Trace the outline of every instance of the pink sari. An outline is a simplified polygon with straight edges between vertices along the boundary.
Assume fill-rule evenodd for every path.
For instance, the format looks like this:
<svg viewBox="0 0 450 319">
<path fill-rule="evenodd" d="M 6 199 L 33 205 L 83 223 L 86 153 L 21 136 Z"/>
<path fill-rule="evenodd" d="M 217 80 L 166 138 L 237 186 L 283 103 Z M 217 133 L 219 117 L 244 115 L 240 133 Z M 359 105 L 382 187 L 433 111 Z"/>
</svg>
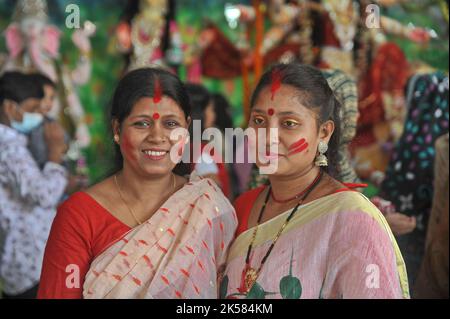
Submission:
<svg viewBox="0 0 450 319">
<path fill-rule="evenodd" d="M 226 261 L 228 247 L 233 239 L 237 224 L 237 220 L 234 209 L 218 187 L 212 181 L 192 175 L 189 183 L 169 198 L 155 214 L 145 223 L 133 229 L 94 260 L 86 277 L 83 289 L 83 296 L 87 299 L 146 299 L 153 298 L 214 299 L 218 297 L 217 279 Z"/>
<path fill-rule="evenodd" d="M 409 299 L 409 291 L 407 275 L 404 261 L 395 239 L 383 215 L 365 196 L 357 192 L 347 191 L 326 196 L 301 206 L 298 212 L 291 220 L 281 235 L 255 283 L 251 285 L 246 283 L 246 256 L 256 228 L 251 228 L 239 235 L 233 243 L 230 249 L 227 266 L 221 285 L 220 298 L 240 299 Z M 273 240 L 284 223 L 291 210 L 259 225 L 250 257 L 251 266 L 258 269 Z"/>
</svg>

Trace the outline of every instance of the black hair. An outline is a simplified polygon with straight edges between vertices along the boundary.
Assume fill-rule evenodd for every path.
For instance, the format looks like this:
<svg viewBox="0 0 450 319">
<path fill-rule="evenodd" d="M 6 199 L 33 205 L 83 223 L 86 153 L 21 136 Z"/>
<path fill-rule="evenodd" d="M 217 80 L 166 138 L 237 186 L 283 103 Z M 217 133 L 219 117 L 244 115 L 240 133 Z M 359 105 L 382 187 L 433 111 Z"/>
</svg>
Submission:
<svg viewBox="0 0 450 319">
<path fill-rule="evenodd" d="M 50 86 L 55 89 L 56 89 L 56 84 L 50 78 L 45 75 L 41 73 L 37 73 L 29 75 L 38 83 L 39 83 L 43 88 L 45 85 Z"/>
<path fill-rule="evenodd" d="M 145 97 L 153 97 L 155 89 L 155 83 L 159 80 L 162 95 L 171 98 L 183 111 L 187 120 L 191 114 L 191 107 L 188 95 L 184 85 L 177 76 L 165 70 L 157 68 L 142 68 L 130 72 L 121 79 L 115 91 L 112 102 L 110 115 L 111 125 L 114 119 L 121 125 L 131 113 L 133 108 L 138 101 Z M 123 158 L 119 146 L 115 144 L 115 151 L 116 155 L 115 164 L 115 172 L 123 168 Z M 190 171 L 181 163 L 177 165 L 174 171 L 176 174 L 185 175 Z"/>
<path fill-rule="evenodd" d="M 202 133 L 204 129 L 205 111 L 209 104 L 211 100 L 211 96 L 207 89 L 203 86 L 199 84 L 187 83 L 186 88 L 191 102 L 192 110 L 191 117 L 193 121 L 196 120 L 201 120 L 201 127 Z"/>
<path fill-rule="evenodd" d="M 296 63 L 291 63 L 287 64 L 279 64 L 275 65 L 263 75 L 254 92 L 251 101 L 251 107 L 254 106 L 262 90 L 272 84 L 272 75 L 277 72 L 280 76 L 281 84 L 288 85 L 296 89 L 299 93 L 303 105 L 317 114 L 317 126 L 318 130 L 322 124 L 330 120 L 334 122 L 335 128 L 329 143 L 329 148 L 327 154 L 329 165 L 325 170 L 335 178 L 339 176 L 338 161 L 338 153 L 340 141 L 340 105 L 328 83 L 320 70 L 312 66 Z"/>
<path fill-rule="evenodd" d="M 0 105 L 2 105 L 5 99 L 11 100 L 19 104 L 26 100 L 31 98 L 42 99 L 44 96 L 43 87 L 37 83 L 31 75 L 24 74 L 20 72 L 7 72 L 0 77 Z"/>
<path fill-rule="evenodd" d="M 230 105 L 228 101 L 223 95 L 219 93 L 212 94 L 212 98 L 216 115 L 216 121 L 215 126 L 221 130 L 224 133 L 226 128 L 233 128 L 233 124 L 232 117 L 230 113 L 231 109 Z"/>
</svg>

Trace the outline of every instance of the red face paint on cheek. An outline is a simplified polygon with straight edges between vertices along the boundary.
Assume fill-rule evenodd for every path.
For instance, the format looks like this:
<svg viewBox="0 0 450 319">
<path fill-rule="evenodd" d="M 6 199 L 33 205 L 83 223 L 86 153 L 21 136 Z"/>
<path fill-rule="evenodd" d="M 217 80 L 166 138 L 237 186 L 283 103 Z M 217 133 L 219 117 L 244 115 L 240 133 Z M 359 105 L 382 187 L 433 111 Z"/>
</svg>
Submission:
<svg viewBox="0 0 450 319">
<path fill-rule="evenodd" d="M 296 154 L 301 153 L 306 150 L 309 146 L 309 145 L 303 137 L 302 139 L 301 139 L 293 144 L 289 147 L 289 154 L 287 155 L 291 156 Z"/>
<path fill-rule="evenodd" d="M 128 137 L 124 135 L 122 138 L 122 141 L 121 148 L 124 153 L 125 156 L 123 157 L 127 157 L 130 159 L 134 161 L 136 161 L 136 157 L 134 152 L 134 148 Z"/>
</svg>

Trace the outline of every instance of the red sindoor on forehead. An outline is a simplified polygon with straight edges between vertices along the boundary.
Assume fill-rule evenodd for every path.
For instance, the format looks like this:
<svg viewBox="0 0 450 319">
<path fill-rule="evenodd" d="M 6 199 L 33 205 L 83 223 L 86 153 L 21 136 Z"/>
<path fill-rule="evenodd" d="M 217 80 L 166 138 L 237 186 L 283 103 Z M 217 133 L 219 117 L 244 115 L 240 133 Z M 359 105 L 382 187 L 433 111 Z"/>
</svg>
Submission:
<svg viewBox="0 0 450 319">
<path fill-rule="evenodd" d="M 272 108 L 271 107 L 268 111 L 268 115 L 271 116 L 273 116 L 275 114 L 275 110 Z"/>
<path fill-rule="evenodd" d="M 156 104 L 156 105 L 160 103 L 162 99 L 162 86 L 159 78 L 156 78 L 154 86 L 153 99 L 154 104 Z M 152 116 L 154 120 L 156 120 L 160 119 L 160 115 L 158 112 L 154 112 L 153 116 Z"/>
<path fill-rule="evenodd" d="M 276 69 L 272 71 L 271 78 L 272 83 L 271 84 L 271 94 L 272 92 L 271 100 L 273 101 L 277 92 L 281 87 L 281 82 L 282 78 L 281 75 L 281 71 L 277 69 Z"/>
<path fill-rule="evenodd" d="M 158 77 L 155 81 L 154 87 L 153 98 L 153 102 L 156 104 L 160 103 L 162 99 L 162 86 L 160 81 Z"/>
</svg>

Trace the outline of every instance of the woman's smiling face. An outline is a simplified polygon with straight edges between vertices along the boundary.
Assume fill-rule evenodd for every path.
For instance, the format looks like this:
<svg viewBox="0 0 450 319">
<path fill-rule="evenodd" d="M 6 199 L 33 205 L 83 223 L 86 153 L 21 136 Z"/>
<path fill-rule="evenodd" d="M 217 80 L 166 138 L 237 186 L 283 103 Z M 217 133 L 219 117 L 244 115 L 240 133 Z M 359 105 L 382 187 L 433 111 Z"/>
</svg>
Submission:
<svg viewBox="0 0 450 319">
<path fill-rule="evenodd" d="M 265 166 L 261 159 L 265 162 L 269 160 L 276 163 L 278 167 L 274 175 L 289 175 L 301 172 L 311 167 L 317 154 L 317 150 L 321 137 L 316 113 L 302 104 L 302 102 L 306 96 L 291 86 L 287 85 L 281 85 L 276 94 L 273 95 L 269 87 L 264 88 L 260 93 L 252 109 L 249 126 L 255 130 L 262 129 L 266 129 L 267 134 L 271 129 L 277 129 L 278 133 L 278 139 L 270 138 L 266 133 L 266 150 L 259 148 L 259 143 L 257 137 L 257 163 L 258 167 Z M 275 145 L 279 148 L 276 154 L 270 154 L 270 145 Z"/>
<path fill-rule="evenodd" d="M 183 111 L 179 105 L 169 97 L 164 96 L 159 103 L 155 104 L 153 98 L 148 97 L 142 98 L 135 104 L 130 114 L 123 122 L 120 126 L 116 120 L 113 125 L 114 129 L 114 133 L 120 135 L 120 147 L 122 155 L 124 159 L 124 167 L 129 167 L 143 175 L 150 176 L 168 174 L 173 170 L 176 164 L 171 159 L 170 152 L 173 147 L 184 147 L 184 140 L 170 140 L 171 133 L 176 129 L 181 128 L 187 129 L 189 124 Z"/>
</svg>

